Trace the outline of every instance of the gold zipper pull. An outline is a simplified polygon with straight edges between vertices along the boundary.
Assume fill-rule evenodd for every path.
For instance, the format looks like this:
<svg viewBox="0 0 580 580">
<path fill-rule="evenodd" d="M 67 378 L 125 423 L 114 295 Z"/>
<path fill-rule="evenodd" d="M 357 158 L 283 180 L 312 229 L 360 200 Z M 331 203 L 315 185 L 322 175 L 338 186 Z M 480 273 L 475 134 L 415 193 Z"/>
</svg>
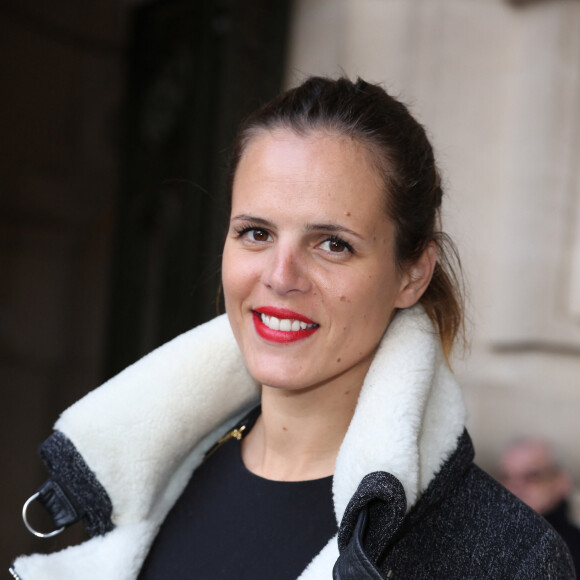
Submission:
<svg viewBox="0 0 580 580">
<path fill-rule="evenodd" d="M 238 441 L 242 439 L 243 435 L 242 434 L 246 427 L 247 426 L 243 425 L 238 428 L 233 429 L 221 437 L 214 445 L 206 454 L 202 462 L 206 460 L 225 443 L 232 438 L 238 439 Z"/>
<path fill-rule="evenodd" d="M 238 441 L 242 439 L 242 433 L 246 428 L 245 424 L 239 428 L 235 428 L 220 438 L 217 443 L 219 446 L 228 441 L 229 439 L 234 438 L 238 440 Z"/>
</svg>

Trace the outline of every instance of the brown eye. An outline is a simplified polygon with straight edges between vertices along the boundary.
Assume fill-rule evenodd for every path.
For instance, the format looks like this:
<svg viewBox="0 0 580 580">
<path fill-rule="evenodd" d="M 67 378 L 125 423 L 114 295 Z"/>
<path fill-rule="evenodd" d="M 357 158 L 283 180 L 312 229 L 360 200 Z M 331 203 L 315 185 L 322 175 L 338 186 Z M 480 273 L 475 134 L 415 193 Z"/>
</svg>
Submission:
<svg viewBox="0 0 580 580">
<path fill-rule="evenodd" d="M 331 237 L 323 242 L 321 246 L 322 249 L 332 253 L 337 253 L 337 254 L 349 252 L 353 252 L 352 246 L 347 242 L 339 238 Z"/>
<path fill-rule="evenodd" d="M 265 242 L 269 240 L 269 235 L 267 231 L 259 229 L 253 229 L 250 233 L 251 237 L 254 241 L 263 242 Z"/>
<path fill-rule="evenodd" d="M 258 227 L 247 226 L 239 229 L 235 232 L 238 239 L 243 240 L 247 244 L 263 244 L 267 242 L 272 242 L 273 240 L 272 236 L 268 230 Z"/>
<path fill-rule="evenodd" d="M 346 245 L 343 243 L 337 240 L 332 240 L 330 241 L 329 242 L 329 250 L 333 252 L 342 252 L 346 249 Z"/>
</svg>

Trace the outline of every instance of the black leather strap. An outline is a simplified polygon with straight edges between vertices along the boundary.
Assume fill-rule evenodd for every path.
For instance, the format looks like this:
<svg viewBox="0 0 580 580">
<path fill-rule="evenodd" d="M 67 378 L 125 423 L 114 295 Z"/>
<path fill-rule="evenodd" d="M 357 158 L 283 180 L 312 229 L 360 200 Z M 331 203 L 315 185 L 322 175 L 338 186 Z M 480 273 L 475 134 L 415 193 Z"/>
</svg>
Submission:
<svg viewBox="0 0 580 580">
<path fill-rule="evenodd" d="M 72 501 L 58 483 L 50 478 L 38 491 L 37 501 L 47 510 L 56 528 L 67 527 L 75 523 L 80 520 L 80 514 Z"/>
<path fill-rule="evenodd" d="M 362 509 L 359 514 L 355 528 L 348 543 L 341 552 L 337 560 L 333 569 L 333 580 L 385 580 L 379 571 L 372 563 L 367 556 L 363 547 L 363 540 L 367 524 L 367 509 Z"/>
</svg>

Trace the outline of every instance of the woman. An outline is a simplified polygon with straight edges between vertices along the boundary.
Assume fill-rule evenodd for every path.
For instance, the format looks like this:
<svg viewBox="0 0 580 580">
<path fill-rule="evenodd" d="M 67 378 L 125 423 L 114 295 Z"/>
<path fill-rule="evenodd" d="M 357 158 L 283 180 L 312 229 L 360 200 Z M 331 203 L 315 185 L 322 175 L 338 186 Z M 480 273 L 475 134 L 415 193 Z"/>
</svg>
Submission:
<svg viewBox="0 0 580 580">
<path fill-rule="evenodd" d="M 447 359 L 463 320 L 456 280 L 445 259 L 445 237 L 437 229 L 442 192 L 432 150 L 424 132 L 404 106 L 376 86 L 359 81 L 312 78 L 255 112 L 240 129 L 231 170 L 231 218 L 223 254 L 222 276 L 227 315 L 190 331 L 149 355 L 67 410 L 56 424 L 56 433 L 43 445 L 42 454 L 54 477 L 39 498 L 59 515 L 58 526 L 81 516 L 95 537 L 85 544 L 51 555 L 17 559 L 13 573 L 25 580 L 45 579 L 272 578 L 574 578 L 568 554 L 558 535 L 541 519 L 473 464 L 473 448 L 464 427 L 465 410 Z M 74 510 L 63 507 L 62 493 L 71 500 Z"/>
</svg>

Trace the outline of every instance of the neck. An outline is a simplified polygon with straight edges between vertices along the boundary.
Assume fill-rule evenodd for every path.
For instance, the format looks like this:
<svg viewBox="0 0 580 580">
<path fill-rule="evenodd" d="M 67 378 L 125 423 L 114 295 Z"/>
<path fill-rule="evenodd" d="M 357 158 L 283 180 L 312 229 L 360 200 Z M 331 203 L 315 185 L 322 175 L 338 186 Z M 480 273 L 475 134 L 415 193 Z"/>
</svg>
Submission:
<svg viewBox="0 0 580 580">
<path fill-rule="evenodd" d="M 243 441 L 242 454 L 244 463 L 250 471 L 267 479 L 282 481 L 303 481 L 325 477 L 333 474 L 337 454 L 353 415 L 364 376 L 355 381 L 348 379 L 297 391 L 287 390 L 264 386 L 262 392 L 262 414 L 249 434 Z"/>
</svg>

